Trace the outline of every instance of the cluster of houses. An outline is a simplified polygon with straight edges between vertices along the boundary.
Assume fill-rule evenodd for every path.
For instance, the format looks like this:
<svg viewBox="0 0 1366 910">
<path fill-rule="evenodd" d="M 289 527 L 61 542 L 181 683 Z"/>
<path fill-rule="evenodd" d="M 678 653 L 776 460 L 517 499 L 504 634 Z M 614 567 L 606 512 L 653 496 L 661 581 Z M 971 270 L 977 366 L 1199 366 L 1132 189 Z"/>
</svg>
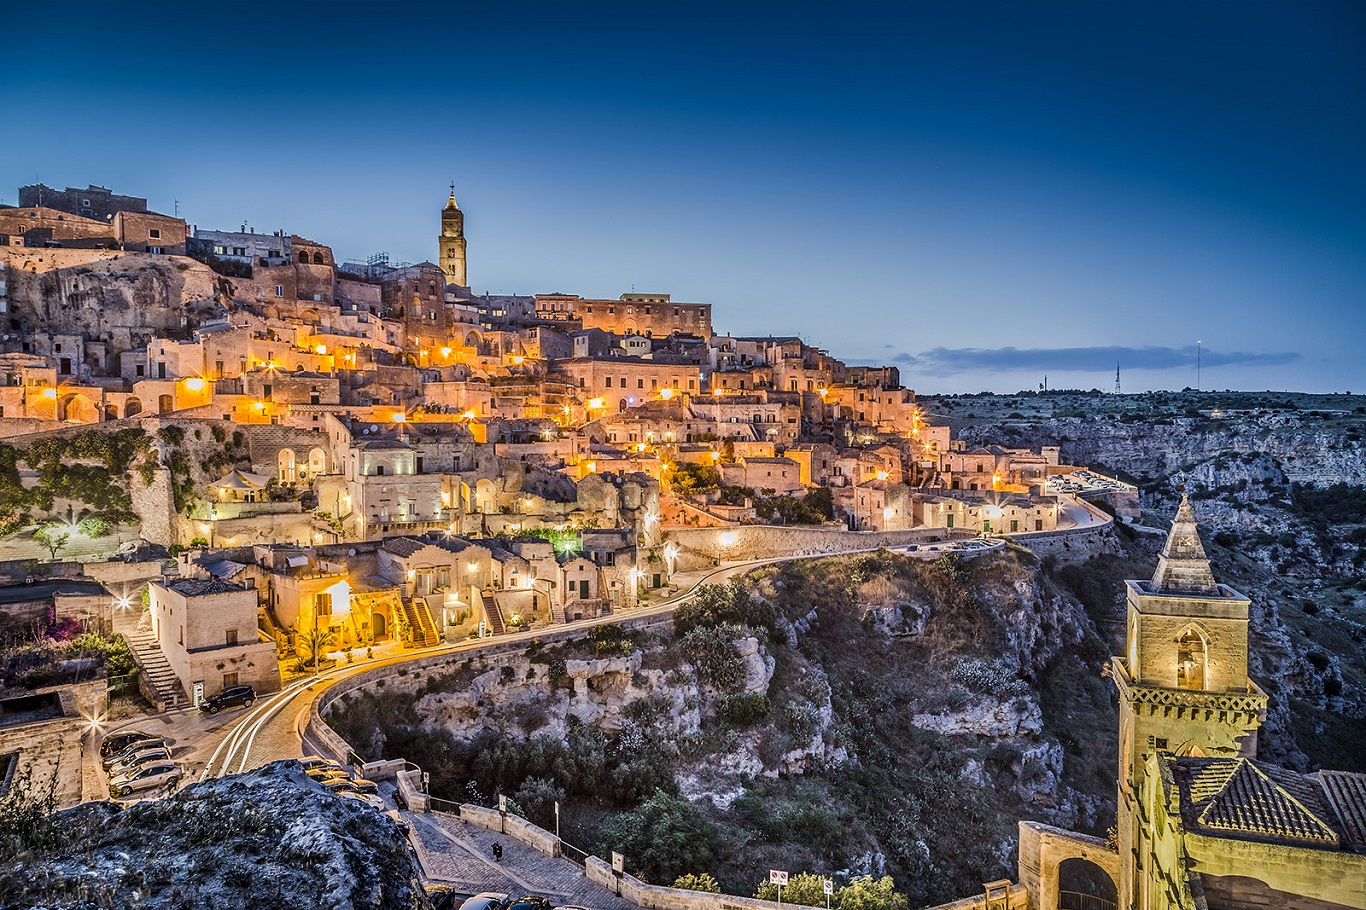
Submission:
<svg viewBox="0 0 1366 910">
<path fill-rule="evenodd" d="M 235 463 L 192 478 L 196 495 L 143 536 L 163 545 L 196 548 L 173 581 L 152 580 L 152 637 L 183 684 L 246 682 L 268 662 L 250 656 L 269 639 L 300 656 L 309 630 L 326 630 L 338 650 L 398 639 L 414 644 L 602 615 L 668 586 L 676 558 L 665 543 L 669 525 L 714 527 L 759 522 L 764 501 L 828 489 L 832 520 L 854 530 L 895 531 L 923 527 L 971 533 L 1029 533 L 1056 529 L 1062 509 L 1048 479 L 1069 472 L 1056 450 L 968 449 L 926 418 L 894 367 L 849 366 L 795 337 L 735 337 L 714 332 L 711 307 L 638 292 L 602 300 L 561 293 L 520 296 L 474 294 L 468 284 L 464 217 L 452 194 L 441 214 L 438 263 L 338 262 L 330 248 L 286 231 L 205 230 L 147 210 L 146 200 L 103 189 L 21 187 L 19 207 L 0 207 L 0 306 L 11 332 L 0 337 L 0 427 L 10 436 L 104 426 L 182 427 L 205 439 L 241 439 Z M 258 637 L 244 621 L 212 625 L 237 610 L 257 617 Z M 686 490 L 675 481 L 682 471 L 704 482 Z"/>
</svg>

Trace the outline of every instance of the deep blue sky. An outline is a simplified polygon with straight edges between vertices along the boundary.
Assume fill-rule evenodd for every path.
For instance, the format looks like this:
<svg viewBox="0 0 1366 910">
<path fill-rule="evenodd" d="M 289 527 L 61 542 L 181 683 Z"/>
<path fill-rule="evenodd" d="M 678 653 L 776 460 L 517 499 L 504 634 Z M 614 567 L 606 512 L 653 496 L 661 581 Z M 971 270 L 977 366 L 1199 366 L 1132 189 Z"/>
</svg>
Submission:
<svg viewBox="0 0 1366 910">
<path fill-rule="evenodd" d="M 1195 341 L 1204 341 L 1204 387 L 1366 391 L 1366 3 L 1110 3 L 662 4 L 631 2 L 242 6 L 198 4 L 141 18 L 116 5 L 7 8 L 0 201 L 15 203 L 18 184 L 107 185 L 209 228 L 285 229 L 332 245 L 341 259 L 385 250 L 395 259 L 435 258 L 439 213 L 451 179 L 467 218 L 470 280 L 477 291 L 615 296 L 634 288 L 712 304 L 720 332 L 797 334 L 850 361 L 898 361 L 906 384 L 926 392 L 1034 388 L 1047 372 L 1050 385 L 1111 388 L 1118 359 L 1127 390 L 1195 385 Z"/>
</svg>

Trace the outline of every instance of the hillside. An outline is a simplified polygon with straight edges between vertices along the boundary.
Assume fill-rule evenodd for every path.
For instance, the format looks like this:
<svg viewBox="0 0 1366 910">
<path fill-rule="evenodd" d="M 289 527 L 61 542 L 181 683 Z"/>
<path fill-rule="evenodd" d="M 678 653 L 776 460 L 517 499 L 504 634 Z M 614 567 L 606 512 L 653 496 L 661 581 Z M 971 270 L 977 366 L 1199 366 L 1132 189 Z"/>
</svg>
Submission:
<svg viewBox="0 0 1366 910">
<path fill-rule="evenodd" d="M 1012 872 L 1016 821 L 1029 817 L 1103 834 L 1113 820 L 1114 708 L 1100 669 L 1109 652 L 1084 610 L 1027 551 L 1015 549 L 965 562 L 949 558 L 930 563 L 889 554 L 796 563 L 754 572 L 738 585 L 711 589 L 679 615 L 673 632 L 643 639 L 608 627 L 592 641 L 538 648 L 496 664 L 473 661 L 446 673 L 415 674 L 346 696 L 333 706 L 332 725 L 368 758 L 404 756 L 431 772 L 434 795 L 490 803 L 500 793 L 510 795 L 527 816 L 551 827 L 557 799 L 565 839 L 580 846 L 624 852 L 630 868 L 666 884 L 682 873 L 712 872 L 731 893 L 750 894 L 768 869 L 890 873 L 915 906 L 947 900 Z"/>
</svg>

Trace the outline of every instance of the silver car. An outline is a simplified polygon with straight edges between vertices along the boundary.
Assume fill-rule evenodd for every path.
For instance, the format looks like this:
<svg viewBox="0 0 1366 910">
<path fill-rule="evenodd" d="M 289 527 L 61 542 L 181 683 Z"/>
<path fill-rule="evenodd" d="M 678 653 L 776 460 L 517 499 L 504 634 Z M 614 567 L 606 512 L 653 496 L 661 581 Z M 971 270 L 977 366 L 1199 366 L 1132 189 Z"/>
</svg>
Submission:
<svg viewBox="0 0 1366 910">
<path fill-rule="evenodd" d="M 169 749 L 163 745 L 153 747 L 133 753 L 116 763 L 109 766 L 107 770 L 108 776 L 112 780 L 118 777 L 127 775 L 132 769 L 139 768 L 151 761 L 169 761 L 172 757 Z"/>
<path fill-rule="evenodd" d="M 128 794 L 169 786 L 181 777 L 182 773 L 180 769 L 173 761 L 157 761 L 132 769 L 129 774 L 118 777 L 110 781 L 110 796 L 118 799 Z"/>
</svg>

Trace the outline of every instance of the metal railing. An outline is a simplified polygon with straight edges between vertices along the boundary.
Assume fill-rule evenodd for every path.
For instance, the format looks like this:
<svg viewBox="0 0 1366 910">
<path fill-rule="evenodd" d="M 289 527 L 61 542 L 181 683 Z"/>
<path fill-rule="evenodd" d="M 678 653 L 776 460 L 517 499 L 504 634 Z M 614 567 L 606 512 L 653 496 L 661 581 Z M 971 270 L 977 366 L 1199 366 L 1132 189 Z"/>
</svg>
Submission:
<svg viewBox="0 0 1366 910">
<path fill-rule="evenodd" d="M 1116 902 L 1111 900 L 1094 895 L 1068 891 L 1059 891 L 1058 910 L 1116 910 Z"/>
</svg>

